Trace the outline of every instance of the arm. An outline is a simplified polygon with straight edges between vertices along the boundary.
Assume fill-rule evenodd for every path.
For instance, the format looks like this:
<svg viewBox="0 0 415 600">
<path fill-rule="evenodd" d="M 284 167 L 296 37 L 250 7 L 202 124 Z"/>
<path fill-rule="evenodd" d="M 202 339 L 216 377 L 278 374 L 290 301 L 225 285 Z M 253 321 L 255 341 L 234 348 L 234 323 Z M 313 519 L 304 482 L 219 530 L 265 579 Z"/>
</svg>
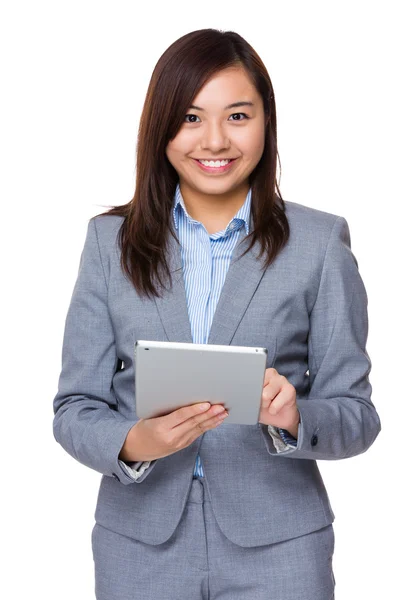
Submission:
<svg viewBox="0 0 415 600">
<path fill-rule="evenodd" d="M 66 320 L 62 353 L 62 368 L 59 380 L 58 391 L 53 402 L 54 417 L 53 426 L 54 437 L 70 455 L 83 464 L 105 475 L 112 476 L 125 484 L 141 481 L 146 477 L 151 469 L 140 475 L 140 479 L 134 477 L 118 456 L 128 432 L 138 419 L 127 419 L 117 411 L 117 403 L 112 386 L 112 379 L 117 367 L 118 358 L 116 354 L 114 334 L 107 306 L 107 285 L 101 261 L 95 223 L 92 218 L 89 223 L 77 279 L 73 292 Z"/>
<path fill-rule="evenodd" d="M 344 217 L 338 217 L 333 226 L 326 250 L 317 297 L 310 315 L 308 346 L 309 378 L 309 392 L 305 398 L 296 397 L 300 417 L 297 447 L 283 453 L 285 457 L 334 460 L 355 456 L 366 451 L 374 441 L 381 429 L 380 419 L 371 400 L 372 389 L 369 379 L 371 364 L 366 348 L 368 332 L 367 298 L 366 291 L 358 270 L 357 262 L 351 251 L 349 227 Z M 277 454 L 269 435 L 262 429 L 269 454 Z"/>
</svg>

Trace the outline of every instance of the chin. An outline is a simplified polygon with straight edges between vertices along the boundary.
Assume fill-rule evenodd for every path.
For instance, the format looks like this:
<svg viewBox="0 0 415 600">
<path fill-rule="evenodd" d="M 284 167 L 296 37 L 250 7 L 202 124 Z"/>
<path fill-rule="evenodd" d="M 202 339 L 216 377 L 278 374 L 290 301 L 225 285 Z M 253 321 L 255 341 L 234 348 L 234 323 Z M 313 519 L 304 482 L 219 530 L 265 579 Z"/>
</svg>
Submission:
<svg viewBox="0 0 415 600">
<path fill-rule="evenodd" d="M 200 192 L 208 194 L 217 194 L 215 195 L 225 194 L 235 189 L 236 185 L 232 184 L 222 185 L 217 184 L 215 185 L 206 185 L 194 183 L 192 187 L 196 188 Z"/>
</svg>

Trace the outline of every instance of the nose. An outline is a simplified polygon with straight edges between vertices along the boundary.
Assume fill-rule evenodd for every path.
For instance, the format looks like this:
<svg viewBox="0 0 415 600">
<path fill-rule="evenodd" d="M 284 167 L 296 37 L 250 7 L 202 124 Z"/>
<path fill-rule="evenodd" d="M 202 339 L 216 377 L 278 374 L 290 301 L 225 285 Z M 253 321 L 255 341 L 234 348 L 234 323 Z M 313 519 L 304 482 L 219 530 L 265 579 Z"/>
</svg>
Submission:
<svg viewBox="0 0 415 600">
<path fill-rule="evenodd" d="M 208 123 L 204 129 L 201 142 L 201 149 L 206 150 L 210 150 L 213 152 L 218 152 L 222 150 L 230 148 L 230 141 L 220 124 L 215 122 L 210 122 L 212 123 Z"/>
</svg>

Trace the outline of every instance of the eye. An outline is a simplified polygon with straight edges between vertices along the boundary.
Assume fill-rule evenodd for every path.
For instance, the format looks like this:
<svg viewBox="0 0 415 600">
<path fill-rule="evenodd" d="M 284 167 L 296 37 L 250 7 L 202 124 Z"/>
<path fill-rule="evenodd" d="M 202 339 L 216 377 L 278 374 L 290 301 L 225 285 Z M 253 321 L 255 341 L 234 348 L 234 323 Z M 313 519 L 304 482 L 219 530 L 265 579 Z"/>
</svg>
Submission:
<svg viewBox="0 0 415 600">
<path fill-rule="evenodd" d="M 189 121 L 186 120 L 188 116 L 189 117 L 200 118 L 197 115 L 193 114 L 186 114 L 185 116 L 185 120 L 186 122 L 190 122 L 192 123 L 197 122 L 193 120 Z"/>
<path fill-rule="evenodd" d="M 185 117 L 185 122 L 190 123 L 194 123 L 198 122 L 194 119 L 199 119 L 198 115 L 192 114 L 186 114 Z M 244 118 L 233 119 L 231 120 L 238 121 L 244 120 L 250 118 L 244 113 L 235 113 L 230 116 L 232 117 L 236 116 L 240 117 L 242 116 Z M 187 119 L 189 118 L 190 120 Z"/>
<path fill-rule="evenodd" d="M 235 113 L 232 115 L 230 116 L 234 116 L 236 115 L 241 116 L 241 115 L 245 118 L 243 119 L 236 119 L 237 121 L 244 120 L 250 118 L 244 113 Z M 234 118 L 233 120 L 235 120 Z"/>
</svg>

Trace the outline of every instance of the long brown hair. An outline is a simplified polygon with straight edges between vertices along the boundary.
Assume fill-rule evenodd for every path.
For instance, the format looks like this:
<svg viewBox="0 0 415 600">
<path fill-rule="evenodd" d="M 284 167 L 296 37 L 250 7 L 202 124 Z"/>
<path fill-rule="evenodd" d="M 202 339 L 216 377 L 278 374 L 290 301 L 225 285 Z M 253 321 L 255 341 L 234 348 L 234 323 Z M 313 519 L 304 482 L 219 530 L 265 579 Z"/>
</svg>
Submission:
<svg viewBox="0 0 415 600">
<path fill-rule="evenodd" d="M 148 88 L 139 125 L 136 153 L 136 185 L 133 198 L 126 204 L 112 207 L 102 215 L 116 215 L 125 217 L 119 231 L 118 241 L 121 251 L 121 267 L 133 284 L 139 295 L 160 296 L 155 283 L 155 278 L 164 287 L 165 276 L 172 283 L 167 257 L 167 243 L 168 231 L 179 242 L 170 219 L 178 175 L 168 160 L 165 151 L 168 144 L 179 132 L 189 108 L 199 91 L 210 78 L 219 71 L 232 66 L 243 67 L 262 97 L 265 116 L 265 144 L 261 159 L 249 177 L 251 191 L 251 210 L 254 227 L 249 235 L 252 239 L 245 253 L 249 251 L 258 239 L 261 248 L 260 257 L 266 251 L 267 258 L 263 268 L 268 267 L 288 241 L 290 230 L 276 176 L 278 162 L 276 112 L 273 88 L 269 75 L 260 57 L 244 38 L 232 31 L 222 31 L 214 29 L 201 29 L 184 35 L 167 48 L 156 64 Z"/>
</svg>

